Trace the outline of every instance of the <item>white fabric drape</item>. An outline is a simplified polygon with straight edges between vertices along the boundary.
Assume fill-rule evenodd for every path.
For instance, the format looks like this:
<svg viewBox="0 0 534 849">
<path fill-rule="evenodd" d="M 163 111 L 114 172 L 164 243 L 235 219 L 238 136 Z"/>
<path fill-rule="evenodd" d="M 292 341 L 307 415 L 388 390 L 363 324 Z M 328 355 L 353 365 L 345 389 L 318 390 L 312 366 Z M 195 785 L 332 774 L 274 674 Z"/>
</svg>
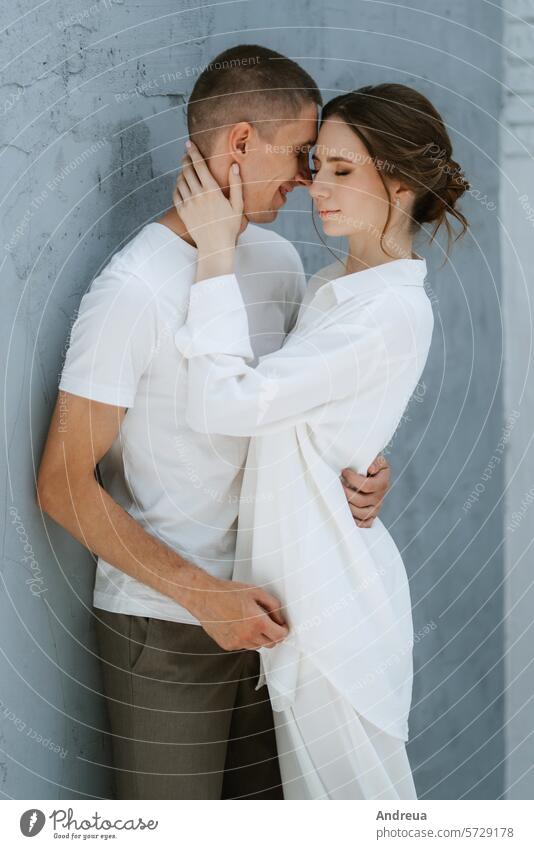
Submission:
<svg viewBox="0 0 534 849">
<path fill-rule="evenodd" d="M 412 661 L 413 631 L 408 580 L 398 549 L 379 519 L 370 530 L 356 527 L 339 480 L 340 470 L 348 466 L 364 474 L 372 460 L 390 441 L 422 373 L 429 348 L 433 324 L 432 310 L 423 286 L 426 270 L 425 260 L 397 260 L 359 273 L 331 279 L 338 266 L 323 271 L 312 283 L 314 291 L 282 349 L 261 359 L 256 368 L 249 367 L 251 354 L 246 313 L 235 277 L 227 275 L 194 285 L 187 320 L 174 339 L 188 361 L 188 423 L 199 431 L 252 436 L 243 480 L 234 579 L 265 586 L 283 602 L 291 635 L 274 649 L 261 649 L 262 665 L 275 711 L 288 711 L 296 705 L 299 672 L 304 662 L 311 662 L 352 710 L 391 737 L 406 741 L 413 678 Z"/>
</svg>

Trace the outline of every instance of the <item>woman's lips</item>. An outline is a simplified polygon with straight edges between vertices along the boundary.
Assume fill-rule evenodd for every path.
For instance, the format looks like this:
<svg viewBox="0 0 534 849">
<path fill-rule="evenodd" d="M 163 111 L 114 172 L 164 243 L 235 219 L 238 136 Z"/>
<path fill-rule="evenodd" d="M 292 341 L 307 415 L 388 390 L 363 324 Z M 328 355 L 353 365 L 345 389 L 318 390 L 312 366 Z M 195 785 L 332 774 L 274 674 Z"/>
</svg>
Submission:
<svg viewBox="0 0 534 849">
<path fill-rule="evenodd" d="M 341 211 L 338 209 L 336 210 L 320 210 L 318 214 L 322 218 L 327 218 L 331 216 L 335 215 Z"/>
</svg>

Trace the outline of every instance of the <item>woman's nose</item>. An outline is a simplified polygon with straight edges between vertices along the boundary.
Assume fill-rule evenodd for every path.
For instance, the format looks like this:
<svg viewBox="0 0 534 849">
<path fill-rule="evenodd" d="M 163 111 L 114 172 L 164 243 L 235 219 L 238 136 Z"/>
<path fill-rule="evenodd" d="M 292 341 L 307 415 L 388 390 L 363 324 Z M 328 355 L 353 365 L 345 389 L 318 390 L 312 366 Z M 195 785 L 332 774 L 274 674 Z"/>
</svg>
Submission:
<svg viewBox="0 0 534 849">
<path fill-rule="evenodd" d="M 328 186 L 323 182 L 319 180 L 315 176 L 315 178 L 308 187 L 308 190 L 312 198 L 324 198 L 328 196 L 330 192 Z"/>
</svg>

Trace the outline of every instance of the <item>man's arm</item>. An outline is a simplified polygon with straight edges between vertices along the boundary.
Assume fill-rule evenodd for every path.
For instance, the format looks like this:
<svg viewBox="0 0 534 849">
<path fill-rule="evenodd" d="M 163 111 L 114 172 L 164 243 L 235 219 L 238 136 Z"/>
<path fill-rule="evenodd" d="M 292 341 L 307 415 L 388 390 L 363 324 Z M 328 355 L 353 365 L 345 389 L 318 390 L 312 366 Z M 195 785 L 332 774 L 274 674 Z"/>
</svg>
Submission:
<svg viewBox="0 0 534 849">
<path fill-rule="evenodd" d="M 223 649 L 232 650 L 270 645 L 285 638 L 288 630 L 280 613 L 280 602 L 269 593 L 259 588 L 240 583 L 216 579 L 194 564 L 180 557 L 177 553 L 148 533 L 100 486 L 95 476 L 95 466 L 109 449 L 118 433 L 127 408 L 102 403 L 61 391 L 59 392 L 39 470 L 37 484 L 37 500 L 43 510 L 88 549 L 133 578 L 168 596 L 187 609 L 200 621 L 205 630 Z"/>
</svg>

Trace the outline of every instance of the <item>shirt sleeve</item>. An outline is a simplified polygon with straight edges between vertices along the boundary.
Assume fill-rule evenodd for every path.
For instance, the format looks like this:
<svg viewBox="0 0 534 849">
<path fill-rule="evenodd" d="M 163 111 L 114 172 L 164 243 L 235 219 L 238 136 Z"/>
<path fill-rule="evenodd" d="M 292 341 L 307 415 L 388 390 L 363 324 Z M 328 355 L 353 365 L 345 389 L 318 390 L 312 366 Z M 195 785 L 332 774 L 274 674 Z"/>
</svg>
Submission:
<svg viewBox="0 0 534 849">
<path fill-rule="evenodd" d="M 69 345 L 59 384 L 60 390 L 105 403 L 123 407 L 132 407 L 140 379 L 147 369 L 157 345 L 157 305 L 148 283 L 113 259 L 95 279 L 81 301 L 77 316 L 71 330 Z"/>
<path fill-rule="evenodd" d="M 291 264 L 294 268 L 290 273 L 291 277 L 291 281 L 288 287 L 288 293 L 286 303 L 286 310 L 285 331 L 287 335 L 294 328 L 306 290 L 306 277 L 302 261 L 298 252 L 291 244 Z"/>
<path fill-rule="evenodd" d="M 200 432 L 242 436 L 251 436 L 271 433 L 314 419 L 331 401 L 352 395 L 360 400 L 376 398 L 377 385 L 383 395 L 385 386 L 392 381 L 404 380 L 408 397 L 412 392 L 420 373 L 413 327 L 410 334 L 409 319 L 399 320 L 399 310 L 389 309 L 383 299 L 352 311 L 338 310 L 330 322 L 316 327 L 308 335 L 295 332 L 289 336 L 281 349 L 260 359 L 255 369 L 249 363 L 254 358 L 249 339 L 247 314 L 235 275 L 223 275 L 192 286 L 187 320 L 174 336 L 177 347 L 188 360 L 188 394 L 186 416 L 189 426 Z M 391 412 L 396 419 L 403 412 L 396 410 Z"/>
</svg>

